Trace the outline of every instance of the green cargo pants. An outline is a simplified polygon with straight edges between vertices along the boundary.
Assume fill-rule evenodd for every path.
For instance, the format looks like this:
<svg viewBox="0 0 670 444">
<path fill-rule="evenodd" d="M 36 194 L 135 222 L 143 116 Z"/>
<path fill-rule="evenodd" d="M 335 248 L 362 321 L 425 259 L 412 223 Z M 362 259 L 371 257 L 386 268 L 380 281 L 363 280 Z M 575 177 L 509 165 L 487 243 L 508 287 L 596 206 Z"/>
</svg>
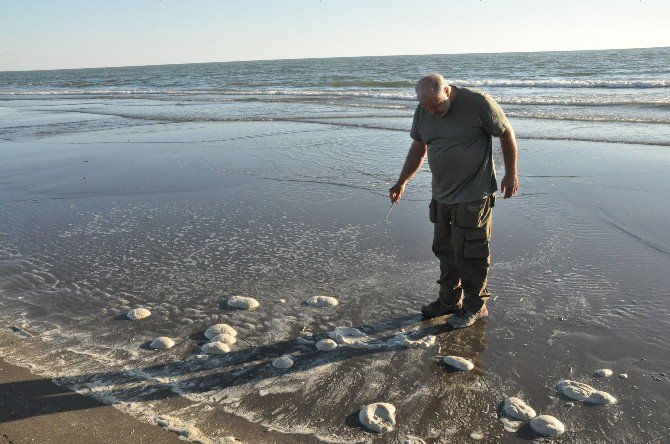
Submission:
<svg viewBox="0 0 670 444">
<path fill-rule="evenodd" d="M 462 301 L 464 309 L 472 311 L 479 311 L 490 296 L 486 287 L 488 271 L 490 264 L 490 241 L 492 221 L 492 209 L 495 204 L 495 196 L 492 195 L 478 201 L 454 204 L 442 204 L 432 199 L 430 206 L 430 219 L 434 224 L 433 252 L 440 261 L 440 300 L 449 305 L 455 305 L 461 302 L 461 287 L 463 292 Z"/>
</svg>

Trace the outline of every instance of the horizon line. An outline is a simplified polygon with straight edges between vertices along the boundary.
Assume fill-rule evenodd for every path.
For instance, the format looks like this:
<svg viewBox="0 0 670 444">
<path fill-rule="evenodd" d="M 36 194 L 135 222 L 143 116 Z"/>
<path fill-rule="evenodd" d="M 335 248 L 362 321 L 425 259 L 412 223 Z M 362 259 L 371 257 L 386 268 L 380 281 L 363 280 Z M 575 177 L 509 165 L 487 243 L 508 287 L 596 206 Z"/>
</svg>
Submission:
<svg viewBox="0 0 670 444">
<path fill-rule="evenodd" d="M 514 54 L 537 53 L 578 52 L 612 51 L 621 50 L 646 49 L 655 49 L 670 48 L 670 46 L 652 46 L 650 47 L 603 48 L 598 49 L 556 50 L 524 51 L 478 52 L 434 53 L 412 54 L 363 55 L 353 56 L 332 56 L 295 58 L 295 57 L 267 59 L 246 59 L 223 61 L 191 62 L 165 63 L 147 64 L 137 65 L 93 66 L 70 68 L 50 68 L 32 69 L 4 70 L 0 69 L 0 73 L 9 73 L 51 71 L 86 70 L 119 68 L 134 68 L 164 66 L 197 65 L 234 63 L 307 60 L 348 59 L 378 57 L 397 57 L 430 56 L 466 55 L 485 54 Z"/>
</svg>

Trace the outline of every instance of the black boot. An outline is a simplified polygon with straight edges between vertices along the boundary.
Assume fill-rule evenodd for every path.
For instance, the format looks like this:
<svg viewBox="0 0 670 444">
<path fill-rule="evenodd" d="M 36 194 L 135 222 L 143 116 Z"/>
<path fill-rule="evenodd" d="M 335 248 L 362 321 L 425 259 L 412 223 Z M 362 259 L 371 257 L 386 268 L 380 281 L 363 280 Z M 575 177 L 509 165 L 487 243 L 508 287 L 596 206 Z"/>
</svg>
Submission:
<svg viewBox="0 0 670 444">
<path fill-rule="evenodd" d="M 442 291 L 437 300 L 421 307 L 421 311 L 424 317 L 429 318 L 433 318 L 455 313 L 462 309 L 461 296 L 462 298 L 462 290 L 460 286 L 453 288 L 453 295 L 445 295 L 452 297 L 445 297 Z M 448 301 L 457 301 L 455 304 Z"/>
</svg>

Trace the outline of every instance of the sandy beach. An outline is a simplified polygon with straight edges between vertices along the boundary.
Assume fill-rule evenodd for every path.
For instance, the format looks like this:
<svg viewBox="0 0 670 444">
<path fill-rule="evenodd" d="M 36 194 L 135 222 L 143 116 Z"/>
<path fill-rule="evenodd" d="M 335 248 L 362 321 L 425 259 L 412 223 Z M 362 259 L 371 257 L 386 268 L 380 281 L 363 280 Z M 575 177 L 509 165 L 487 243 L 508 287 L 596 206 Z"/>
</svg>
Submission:
<svg viewBox="0 0 670 444">
<path fill-rule="evenodd" d="M 26 395 L 21 421 L 2 423 L 13 442 L 44 437 L 42 430 L 62 430 L 58 416 L 40 414 L 35 402 L 51 393 L 67 398 L 56 411 L 87 421 L 93 417 L 139 442 L 170 442 L 176 437 L 157 429 L 189 429 L 192 441 L 223 442 L 233 436 L 243 442 L 396 442 L 416 436 L 427 442 L 524 442 L 535 437 L 526 424 L 516 432 L 505 431 L 499 413 L 504 398 L 519 395 L 539 413 L 555 415 L 567 428 L 559 443 L 663 442 L 668 436 L 670 328 L 667 298 L 670 240 L 666 192 L 670 187 L 668 147 L 561 141 L 520 140 L 521 195 L 497 202 L 494 215 L 491 317 L 468 329 L 448 332 L 441 319 L 423 322 L 417 309 L 436 295 L 437 263 L 430 252 L 431 228 L 427 218 L 426 170 L 386 221 L 388 180 L 372 176 L 367 190 L 321 179 L 307 167 L 317 156 L 306 149 L 314 140 L 356 144 L 363 130 L 322 124 L 287 122 L 212 122 L 145 126 L 52 136 L 30 143 L 0 142 L 2 318 L 0 354 L 9 365 L 31 366 L 31 373 L 56 380 L 59 389 L 40 378 Z M 415 338 L 436 335 L 436 344 L 430 348 L 380 347 L 318 351 L 314 344 L 340 326 L 354 327 L 383 343 L 401 331 Z M 397 408 L 397 425 L 393 433 L 370 434 L 357 422 L 358 409 L 371 402 L 390 402 Z M 365 129 L 365 142 L 375 141 L 359 162 L 371 162 L 390 145 L 403 148 L 386 152 L 388 165 L 402 165 L 407 133 Z M 554 387 L 564 378 L 585 382 L 618 398 L 615 405 L 592 406 L 560 396 Z M 220 356 L 202 355 L 203 330 L 220 321 L 236 327 L 240 339 L 230 353 Z M 31 378 L 27 373 L 5 364 L 2 385 L 15 392 Z M 226 308 L 225 299 L 238 294 L 256 297 L 261 306 L 251 312 Z M 475 370 L 456 373 L 440 362 L 448 354 L 473 360 Z M 338 307 L 310 308 L 302 301 L 318 293 L 338 298 Z M 156 427 L 156 436 L 124 415 L 110 416 L 99 400 Z M 177 344 L 168 351 L 151 350 L 146 345 L 158 336 L 170 336 Z M 142 305 L 153 313 L 148 319 L 128 321 L 124 314 Z M 285 370 L 271 367 L 272 360 L 289 354 L 296 364 Z M 614 370 L 611 378 L 593 375 L 601 367 Z M 63 396 L 67 388 L 96 399 Z M 107 433 L 103 426 L 90 430 L 96 440 Z M 73 442 L 92 442 L 70 430 Z M 337 158 L 324 164 L 335 170 L 341 163 Z M 304 169 L 302 180 L 285 174 Z"/>
<path fill-rule="evenodd" d="M 0 432 L 4 443 L 36 442 L 41 443 L 180 443 L 176 433 L 168 432 L 124 414 L 118 410 L 91 397 L 79 395 L 72 391 L 61 387 L 46 379 L 31 374 L 28 370 L 0 361 L 0 397 L 1 401 L 0 418 Z"/>
</svg>

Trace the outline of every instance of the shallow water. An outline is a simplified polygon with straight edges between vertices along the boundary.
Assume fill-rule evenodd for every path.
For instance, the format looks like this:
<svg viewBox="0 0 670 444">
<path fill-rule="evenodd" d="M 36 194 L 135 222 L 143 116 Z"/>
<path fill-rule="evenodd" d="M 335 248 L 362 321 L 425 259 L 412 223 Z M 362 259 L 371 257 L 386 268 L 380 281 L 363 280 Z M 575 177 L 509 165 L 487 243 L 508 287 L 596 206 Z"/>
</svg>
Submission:
<svg viewBox="0 0 670 444">
<path fill-rule="evenodd" d="M 156 131 L 155 125 L 95 133 L 95 144 L 90 133 L 46 138 L 37 143 L 2 143 L 2 322 L 20 326 L 36 336 L 23 340 L 5 331 L 2 354 L 79 390 L 90 391 L 147 420 L 165 414 L 195 426 L 210 438 L 234 434 L 252 441 L 267 428 L 268 443 L 288 432 L 295 441 L 365 442 L 378 439 L 360 429 L 354 417 L 360 405 L 384 400 L 398 407 L 398 429 L 383 440 L 410 435 L 465 443 L 474 431 L 491 441 L 515 441 L 531 433 L 522 428 L 516 435 L 504 432 L 496 412 L 505 396 L 520 395 L 539 412 L 554 414 L 566 424 L 570 442 L 661 442 L 667 434 L 668 380 L 668 309 L 665 299 L 670 246 L 664 211 L 657 206 L 669 184 L 665 150 L 602 144 L 583 145 L 576 155 L 571 144 L 547 141 L 521 145 L 522 190 L 518 198 L 498 201 L 494 225 L 491 318 L 467 330 L 448 332 L 439 321 L 421 322 L 416 309 L 436 294 L 437 263 L 432 257 L 425 201 L 429 173 L 424 171 L 386 222 L 385 174 L 361 175 L 387 145 L 403 145 L 384 131 L 367 130 L 362 142 L 356 132 L 306 123 L 245 123 L 173 124 Z M 383 340 L 402 330 L 439 335 L 433 348 L 317 351 L 312 344 L 337 326 L 354 326 Z M 568 405 L 553 388 L 561 378 L 579 379 L 615 395 L 620 402 L 613 406 Z M 227 356 L 205 358 L 197 354 L 204 329 L 219 321 L 236 326 L 242 339 Z M 448 353 L 468 357 L 478 366 L 470 373 L 452 373 L 438 361 Z M 235 294 L 253 295 L 262 307 L 250 312 L 225 309 L 224 300 Z M 307 308 L 301 301 L 315 294 L 331 294 L 341 301 L 335 308 Z M 145 345 L 159 335 L 173 337 L 178 345 L 166 352 L 149 351 Z M 139 305 L 150 309 L 154 315 L 142 321 L 124 321 L 123 314 Z M 272 360 L 288 353 L 296 362 L 289 370 L 273 369 Z M 389 150 L 387 163 L 401 165 L 405 149 Z M 595 379 L 594 370 L 612 367 L 615 377 Z M 263 427 L 237 430 L 242 419 Z M 359 147 L 359 157 L 349 158 L 344 147 Z M 318 141 L 313 149 L 306 149 L 311 138 Z"/>
</svg>

